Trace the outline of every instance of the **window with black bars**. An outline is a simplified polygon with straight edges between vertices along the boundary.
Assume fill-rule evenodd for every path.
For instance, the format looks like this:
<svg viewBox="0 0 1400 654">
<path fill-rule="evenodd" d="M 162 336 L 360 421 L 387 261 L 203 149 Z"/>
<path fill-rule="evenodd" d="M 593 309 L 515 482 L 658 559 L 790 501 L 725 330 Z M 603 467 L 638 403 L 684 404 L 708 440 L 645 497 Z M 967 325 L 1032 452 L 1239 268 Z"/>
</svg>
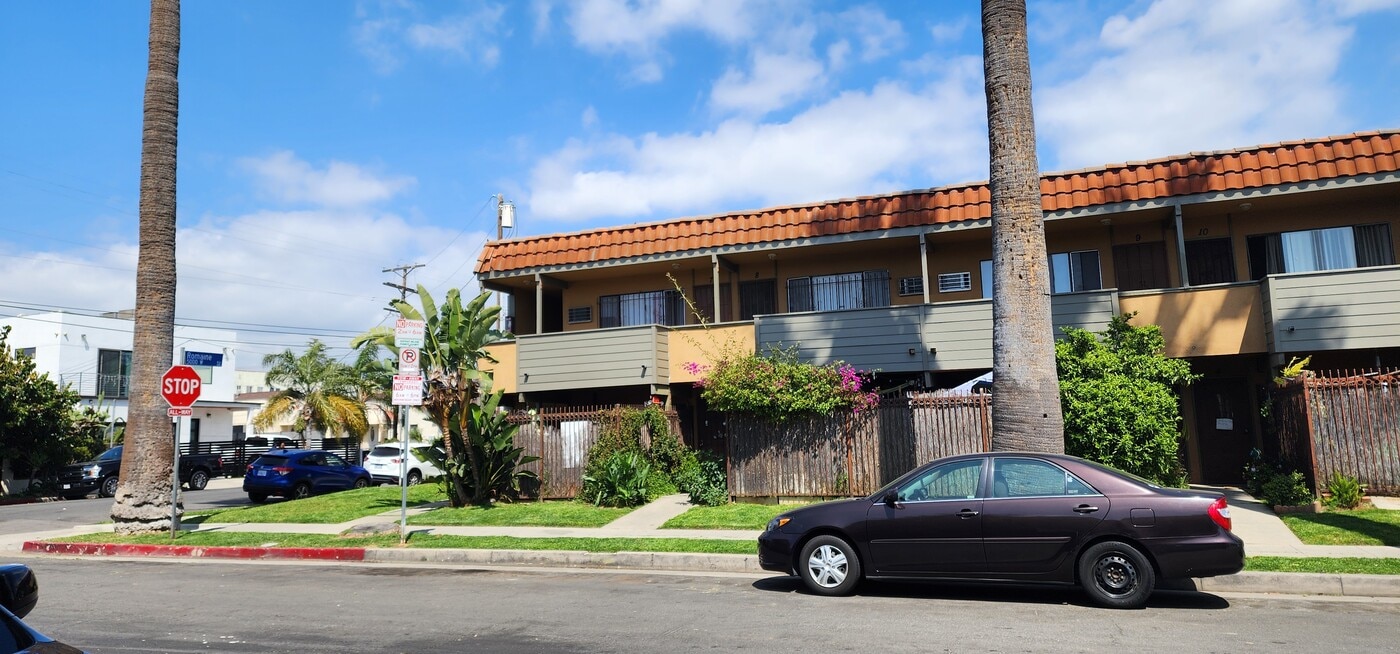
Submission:
<svg viewBox="0 0 1400 654">
<path fill-rule="evenodd" d="M 890 305 L 890 276 L 887 270 L 869 271 L 807 277 L 792 278 L 788 280 L 788 312 L 815 311 L 828 311 L 848 309 L 883 307 Z"/>
<path fill-rule="evenodd" d="M 606 328 L 656 324 L 670 326 L 684 325 L 686 308 L 683 296 L 675 290 L 658 291 L 605 296 L 600 297 L 599 310 L 600 326 Z"/>
<path fill-rule="evenodd" d="M 769 279 L 744 282 L 739 285 L 740 320 L 751 320 L 757 315 L 763 315 L 776 313 L 776 280 Z"/>
<path fill-rule="evenodd" d="M 695 307 L 706 322 L 715 322 L 713 285 L 697 285 L 694 292 L 694 301 Z M 733 310 L 730 299 L 730 284 L 720 284 L 721 320 L 725 322 L 733 320 Z"/>
</svg>

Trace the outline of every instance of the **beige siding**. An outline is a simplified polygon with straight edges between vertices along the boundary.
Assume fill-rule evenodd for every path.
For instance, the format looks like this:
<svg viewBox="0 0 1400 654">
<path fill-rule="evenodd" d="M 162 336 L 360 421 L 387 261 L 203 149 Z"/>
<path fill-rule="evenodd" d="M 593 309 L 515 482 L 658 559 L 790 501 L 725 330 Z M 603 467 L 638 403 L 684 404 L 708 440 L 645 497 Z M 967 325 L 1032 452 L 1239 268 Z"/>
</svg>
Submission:
<svg viewBox="0 0 1400 654">
<path fill-rule="evenodd" d="M 1400 314 L 1394 311 L 1400 304 L 1400 265 L 1374 268 L 1269 276 L 1263 284 L 1264 307 L 1270 351 L 1277 353 L 1305 353 L 1317 351 L 1393 347 L 1400 345 Z"/>
<path fill-rule="evenodd" d="M 797 347 L 798 355 L 802 360 L 820 364 L 841 360 L 863 370 L 877 370 L 887 372 L 923 371 L 925 360 L 920 331 L 923 306 L 916 306 L 760 316 L 755 321 L 755 334 L 759 353 L 766 353 L 769 347 Z"/>
</svg>

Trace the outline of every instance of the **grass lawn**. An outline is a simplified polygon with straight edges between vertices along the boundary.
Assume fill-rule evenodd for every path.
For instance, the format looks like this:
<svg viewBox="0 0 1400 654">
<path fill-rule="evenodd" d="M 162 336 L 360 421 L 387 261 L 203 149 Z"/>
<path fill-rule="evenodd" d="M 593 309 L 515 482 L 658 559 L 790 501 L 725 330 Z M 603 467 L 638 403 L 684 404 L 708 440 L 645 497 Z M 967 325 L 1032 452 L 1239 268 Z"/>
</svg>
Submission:
<svg viewBox="0 0 1400 654">
<path fill-rule="evenodd" d="M 1315 557 L 1298 558 L 1286 557 L 1247 557 L 1245 571 L 1326 573 L 1339 574 L 1371 574 L 1400 575 L 1400 559 L 1392 558 L 1337 558 Z"/>
<path fill-rule="evenodd" d="M 1400 511 L 1370 508 L 1358 510 L 1338 510 L 1315 514 L 1293 514 L 1281 516 L 1286 525 L 1306 544 L 1317 545 L 1373 545 L 1400 546 Z"/>
<path fill-rule="evenodd" d="M 183 523 L 303 523 L 334 524 L 398 509 L 401 502 L 401 492 L 398 486 L 379 486 L 320 495 L 297 501 L 271 500 L 266 504 L 247 507 L 191 512 L 181 519 Z M 410 506 L 446 500 L 445 492 L 436 484 L 422 484 L 408 488 L 408 502 Z"/>
<path fill-rule="evenodd" d="M 489 507 L 440 508 L 409 518 L 409 524 L 416 525 L 456 526 L 543 526 L 566 527 L 597 527 L 602 526 L 630 512 L 632 508 L 619 508 L 599 507 L 584 503 L 571 501 L 499 503 Z"/>
<path fill-rule="evenodd" d="M 409 539 L 409 546 L 418 548 L 548 550 L 579 551 L 607 553 L 624 551 L 643 552 L 673 552 L 739 554 L 756 554 L 756 541 L 662 538 L 524 538 L 497 536 L 474 537 L 415 534 Z M 57 542 L 176 545 L 191 546 L 296 547 L 356 547 L 379 548 L 398 547 L 398 537 L 394 535 L 355 537 L 320 534 L 225 532 L 183 532 L 173 543 L 168 534 L 121 536 L 108 533 L 91 534 L 51 540 Z"/>
<path fill-rule="evenodd" d="M 743 530 L 762 530 L 771 519 L 782 513 L 800 507 L 792 504 L 772 505 L 741 503 L 733 503 L 719 506 L 697 506 L 663 524 L 661 528 L 678 529 L 720 529 Z"/>
</svg>

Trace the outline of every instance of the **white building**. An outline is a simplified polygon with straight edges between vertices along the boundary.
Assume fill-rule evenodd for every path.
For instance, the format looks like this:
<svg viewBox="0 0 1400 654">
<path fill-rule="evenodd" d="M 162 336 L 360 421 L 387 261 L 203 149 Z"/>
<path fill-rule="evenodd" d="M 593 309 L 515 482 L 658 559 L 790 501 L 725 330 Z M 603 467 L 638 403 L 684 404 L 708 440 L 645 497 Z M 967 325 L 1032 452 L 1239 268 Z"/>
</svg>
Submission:
<svg viewBox="0 0 1400 654">
<path fill-rule="evenodd" d="M 84 404 L 102 407 L 115 425 L 125 425 L 128 414 L 134 323 L 128 312 L 91 316 L 59 312 L 52 312 L 0 319 L 0 327 L 11 326 L 8 344 L 14 351 L 31 356 L 39 373 L 78 392 Z M 246 427 L 234 418 L 255 405 L 235 401 L 235 350 L 238 335 L 234 331 L 199 327 L 175 326 L 173 363 L 190 365 L 199 372 L 203 383 L 200 397 L 193 406 L 194 416 L 181 421 L 179 441 L 182 446 L 230 442 Z"/>
</svg>

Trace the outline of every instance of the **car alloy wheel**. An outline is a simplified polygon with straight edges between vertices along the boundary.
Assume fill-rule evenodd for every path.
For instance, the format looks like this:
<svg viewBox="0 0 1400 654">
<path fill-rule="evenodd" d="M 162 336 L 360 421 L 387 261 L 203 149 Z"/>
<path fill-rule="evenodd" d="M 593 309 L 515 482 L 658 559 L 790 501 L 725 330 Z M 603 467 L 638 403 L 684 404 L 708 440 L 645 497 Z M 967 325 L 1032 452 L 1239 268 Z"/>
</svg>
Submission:
<svg viewBox="0 0 1400 654">
<path fill-rule="evenodd" d="M 207 486 L 209 479 L 209 475 L 202 470 L 196 470 L 191 475 L 188 485 L 189 489 L 194 491 L 203 490 Z"/>
<path fill-rule="evenodd" d="M 292 488 L 291 499 L 304 499 L 310 496 L 311 492 L 311 489 L 309 485 L 305 483 L 300 483 Z"/>
<path fill-rule="evenodd" d="M 118 477 L 112 476 L 105 479 L 102 483 L 99 490 L 99 495 L 102 497 L 114 497 L 119 483 Z"/>
<path fill-rule="evenodd" d="M 799 574 L 810 590 L 823 595 L 845 595 L 852 591 L 860 579 L 860 562 L 850 544 L 836 536 L 822 535 L 814 538 L 806 544 L 801 553 Z"/>
</svg>

